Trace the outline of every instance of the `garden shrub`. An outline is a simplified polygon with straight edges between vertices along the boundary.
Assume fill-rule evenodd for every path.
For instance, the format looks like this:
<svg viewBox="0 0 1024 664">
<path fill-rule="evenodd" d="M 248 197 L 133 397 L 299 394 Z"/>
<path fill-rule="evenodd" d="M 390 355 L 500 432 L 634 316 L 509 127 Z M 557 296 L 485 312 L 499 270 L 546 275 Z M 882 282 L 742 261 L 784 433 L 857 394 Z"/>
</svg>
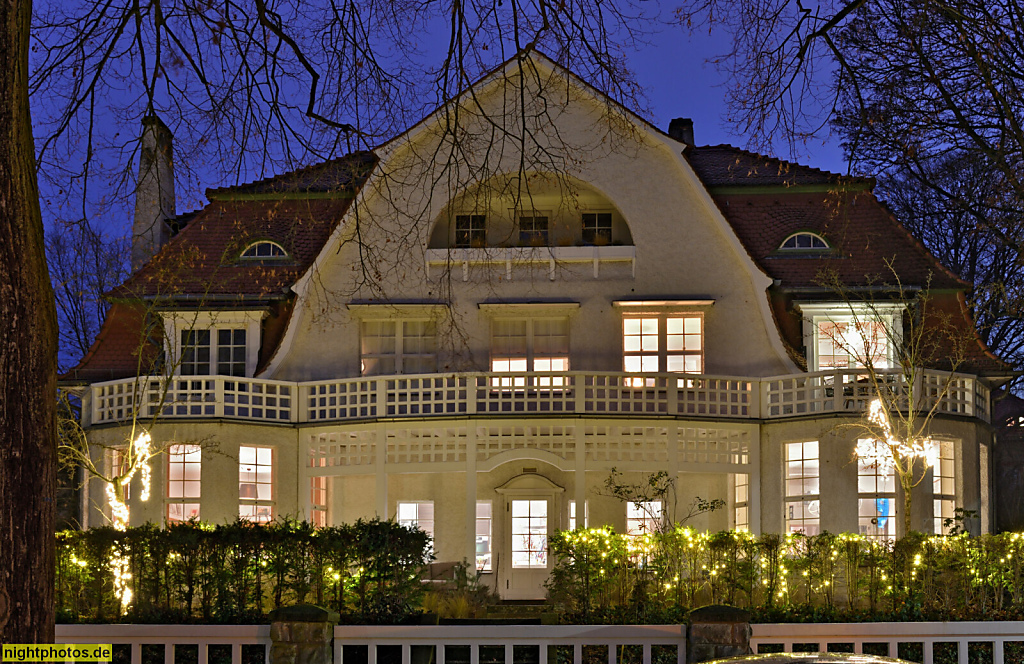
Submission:
<svg viewBox="0 0 1024 664">
<path fill-rule="evenodd" d="M 285 521 L 262 525 L 243 521 L 217 526 L 194 522 L 171 524 L 165 529 L 147 525 L 120 531 L 107 527 L 57 533 L 56 600 L 59 622 L 263 623 L 272 609 L 289 604 L 311 602 L 340 612 L 346 621 L 364 623 L 398 623 L 416 612 L 421 592 L 419 572 L 430 558 L 428 537 L 423 531 L 376 519 L 338 527 L 316 528 L 307 523 Z M 115 551 L 129 560 L 131 602 L 127 613 L 121 616 L 121 600 L 115 594 L 113 573 L 108 562 Z"/>
<path fill-rule="evenodd" d="M 823 533 L 815 536 L 767 534 L 757 536 L 744 532 L 701 533 L 682 526 L 632 539 L 606 527 L 557 532 L 549 544 L 556 563 L 548 582 L 549 594 L 567 622 L 679 622 L 690 609 L 711 603 L 750 608 L 757 622 L 822 622 L 883 620 L 1019 620 L 1024 618 L 1024 593 L 1021 558 L 1024 553 L 1024 534 L 931 536 L 915 533 L 896 541 L 869 540 L 859 535 Z"/>
</svg>

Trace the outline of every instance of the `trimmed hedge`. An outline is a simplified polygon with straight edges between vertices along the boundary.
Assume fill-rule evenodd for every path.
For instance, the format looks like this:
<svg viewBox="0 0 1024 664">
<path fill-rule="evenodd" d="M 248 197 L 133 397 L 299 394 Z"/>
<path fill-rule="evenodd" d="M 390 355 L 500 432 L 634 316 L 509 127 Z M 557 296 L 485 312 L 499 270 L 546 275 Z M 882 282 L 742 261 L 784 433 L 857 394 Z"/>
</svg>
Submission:
<svg viewBox="0 0 1024 664">
<path fill-rule="evenodd" d="M 195 522 L 171 524 L 165 529 L 150 525 L 120 531 L 107 527 L 57 533 L 56 596 L 58 622 L 215 623 L 226 624 L 266 623 L 269 612 L 282 605 L 309 602 L 337 610 L 350 622 L 381 624 L 401 622 L 417 611 L 421 590 L 419 571 L 430 560 L 429 537 L 420 531 L 377 519 L 348 525 L 315 529 L 310 523 L 282 522 L 260 525 L 242 521 L 217 527 Z M 122 617 L 109 562 L 115 552 L 129 560 L 132 604 Z"/>
<path fill-rule="evenodd" d="M 767 534 L 757 537 L 745 532 L 699 533 L 690 528 L 678 527 L 667 532 L 632 538 L 601 528 L 558 532 L 549 544 L 556 563 L 548 583 L 549 592 L 566 621 L 584 623 L 672 623 L 682 621 L 689 609 L 710 603 L 731 605 L 751 609 L 757 622 L 835 622 L 875 620 L 1024 620 L 1024 534 L 929 536 L 917 533 L 897 541 L 872 541 L 858 535 L 825 533 L 815 536 Z"/>
</svg>

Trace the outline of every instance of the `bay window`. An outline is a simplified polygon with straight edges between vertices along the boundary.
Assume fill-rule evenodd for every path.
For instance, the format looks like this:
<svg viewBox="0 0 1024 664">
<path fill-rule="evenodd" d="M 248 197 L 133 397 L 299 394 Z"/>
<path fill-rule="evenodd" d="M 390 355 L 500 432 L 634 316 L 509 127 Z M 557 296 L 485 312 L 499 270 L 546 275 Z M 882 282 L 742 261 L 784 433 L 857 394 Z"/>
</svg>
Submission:
<svg viewBox="0 0 1024 664">
<path fill-rule="evenodd" d="M 824 371 L 832 369 L 851 369 L 869 367 L 882 370 L 896 366 L 896 350 L 899 345 L 902 326 L 902 311 L 906 306 L 900 303 L 871 305 L 832 303 L 811 303 L 798 305 L 805 318 L 804 328 L 807 350 L 808 368 L 813 371 Z"/>
</svg>

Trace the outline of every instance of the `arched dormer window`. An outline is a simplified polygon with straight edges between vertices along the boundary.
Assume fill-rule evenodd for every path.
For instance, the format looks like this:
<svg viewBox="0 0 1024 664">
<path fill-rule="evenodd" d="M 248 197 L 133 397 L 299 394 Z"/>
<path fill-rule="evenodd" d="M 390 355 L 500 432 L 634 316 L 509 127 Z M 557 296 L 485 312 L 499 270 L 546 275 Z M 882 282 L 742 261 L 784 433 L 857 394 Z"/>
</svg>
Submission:
<svg viewBox="0 0 1024 664">
<path fill-rule="evenodd" d="M 241 253 L 241 258 L 246 259 L 280 259 L 287 258 L 287 253 L 282 246 L 275 242 L 265 240 L 252 243 Z"/>
<path fill-rule="evenodd" d="M 814 233 L 805 231 L 795 233 L 787 237 L 781 245 L 779 249 L 783 251 L 794 250 L 809 250 L 824 251 L 830 249 L 828 243 L 820 236 Z"/>
</svg>

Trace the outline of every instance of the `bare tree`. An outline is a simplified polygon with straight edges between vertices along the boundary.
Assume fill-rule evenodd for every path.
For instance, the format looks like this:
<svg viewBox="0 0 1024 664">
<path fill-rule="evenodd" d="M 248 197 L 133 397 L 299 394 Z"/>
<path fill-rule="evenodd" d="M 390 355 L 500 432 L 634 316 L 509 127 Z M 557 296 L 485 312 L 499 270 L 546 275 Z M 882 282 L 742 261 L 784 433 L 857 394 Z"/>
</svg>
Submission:
<svg viewBox="0 0 1024 664">
<path fill-rule="evenodd" d="M 938 457 L 937 443 L 931 436 L 932 422 L 958 386 L 958 371 L 967 359 L 969 346 L 976 343 L 973 331 L 965 328 L 962 318 L 937 306 L 928 287 L 911 289 L 904 286 L 890 264 L 891 281 L 863 292 L 854 292 L 845 286 L 833 272 L 820 275 L 821 284 L 833 290 L 843 303 L 843 321 L 831 321 L 821 329 L 831 346 L 854 360 L 858 371 L 856 383 L 832 384 L 834 397 L 867 402 L 867 408 L 858 420 L 842 427 L 856 433 L 859 439 L 854 457 L 878 469 L 893 472 L 901 489 L 904 534 L 911 531 L 912 491 L 924 481 Z"/>
<path fill-rule="evenodd" d="M 227 3 L 144 1 L 120 5 L 86 0 L 78 2 L 40 2 L 33 16 L 30 2 L 7 3 L 0 12 L 4 27 L 0 124 L 7 133 L 0 152 L 0 216 L 7 227 L 0 310 L 4 317 L 0 369 L 6 393 L 20 396 L 4 402 L 0 510 L 5 516 L 5 544 L 0 550 L 0 622 L 5 642 L 52 641 L 52 504 L 54 468 L 55 314 L 45 263 L 35 159 L 49 218 L 88 223 L 123 212 L 136 187 L 129 168 L 140 146 L 136 136 L 139 119 L 155 113 L 169 119 L 178 137 L 176 172 L 193 193 L 200 179 L 247 181 L 266 173 L 290 169 L 360 148 L 375 148 L 433 108 L 446 109 L 449 130 L 442 161 L 449 165 L 461 155 L 460 111 L 475 106 L 464 94 L 470 81 L 534 44 L 614 98 L 634 105 L 639 91 L 623 61 L 648 18 L 640 0 L 538 0 L 429 2 L 257 0 L 253 7 Z M 558 162 L 527 139 L 520 122 L 526 113 L 547 112 L 542 100 L 530 100 L 507 118 L 484 118 L 507 143 L 525 146 L 520 171 L 549 170 Z M 490 179 L 494 171 L 468 169 L 453 186 Z M 438 24 L 446 26 L 446 45 L 437 50 L 427 37 Z M 29 79 L 30 19 L 32 75 Z M 447 179 L 454 169 L 437 171 Z M 28 119 L 31 99 L 35 124 Z"/>
</svg>

